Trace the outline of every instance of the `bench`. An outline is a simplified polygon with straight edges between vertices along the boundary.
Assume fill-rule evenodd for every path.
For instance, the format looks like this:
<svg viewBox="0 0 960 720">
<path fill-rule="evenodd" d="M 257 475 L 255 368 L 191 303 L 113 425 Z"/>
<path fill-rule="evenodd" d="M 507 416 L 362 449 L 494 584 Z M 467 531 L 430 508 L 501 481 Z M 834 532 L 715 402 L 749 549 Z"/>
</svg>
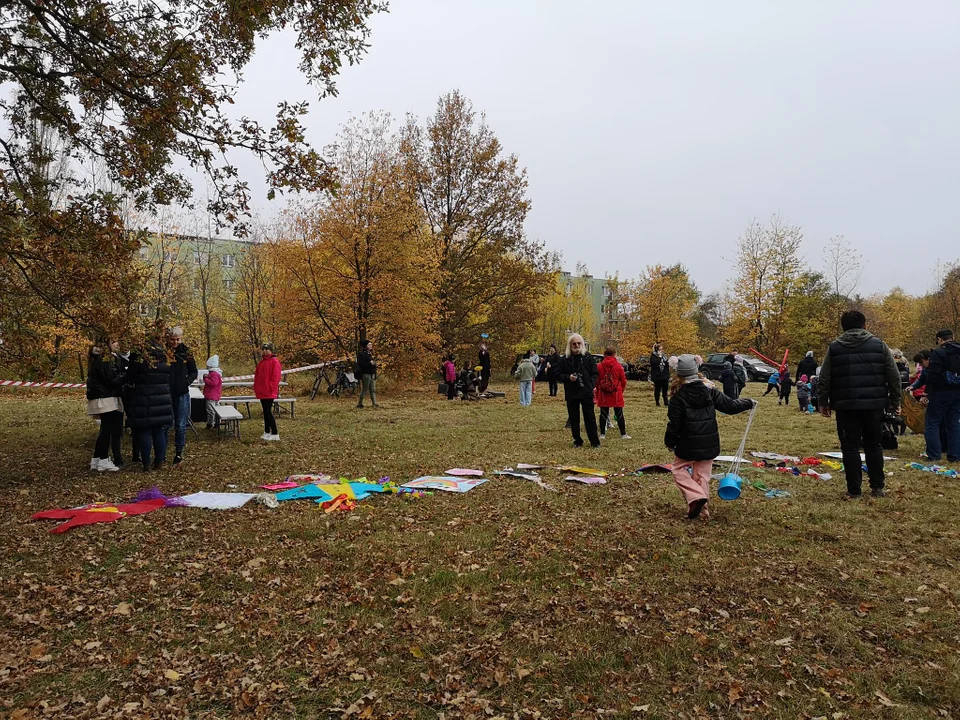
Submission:
<svg viewBox="0 0 960 720">
<path fill-rule="evenodd" d="M 242 413 L 235 407 L 230 405 L 217 405 L 214 409 L 216 416 L 216 423 L 218 435 L 218 440 L 227 434 L 240 440 L 240 428 L 239 424 L 243 417 Z"/>
<path fill-rule="evenodd" d="M 231 397 L 223 397 L 219 401 L 221 405 L 225 404 L 232 405 L 245 405 L 248 418 L 252 417 L 251 412 L 251 403 L 259 404 L 259 400 L 253 396 L 235 396 Z M 284 405 L 288 405 L 291 418 L 295 419 L 295 405 L 297 398 L 293 397 L 281 398 L 274 399 L 274 404 L 275 412 L 279 415 Z"/>
</svg>

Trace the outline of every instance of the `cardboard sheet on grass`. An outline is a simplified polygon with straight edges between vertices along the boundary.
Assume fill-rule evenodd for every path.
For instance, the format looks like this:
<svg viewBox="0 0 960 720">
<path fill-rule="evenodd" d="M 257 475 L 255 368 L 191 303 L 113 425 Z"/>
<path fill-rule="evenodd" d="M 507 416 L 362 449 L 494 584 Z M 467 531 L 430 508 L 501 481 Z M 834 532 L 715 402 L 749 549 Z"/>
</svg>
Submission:
<svg viewBox="0 0 960 720">
<path fill-rule="evenodd" d="M 925 426 L 925 420 L 926 406 L 922 404 L 910 395 L 909 391 L 904 391 L 904 395 L 901 403 L 901 414 L 907 425 L 914 433 L 923 434 Z"/>
<path fill-rule="evenodd" d="M 457 493 L 464 493 L 488 481 L 482 478 L 475 478 L 465 479 L 460 477 L 450 476 L 423 476 L 401 485 L 401 488 L 425 490 L 434 490 Z"/>
</svg>

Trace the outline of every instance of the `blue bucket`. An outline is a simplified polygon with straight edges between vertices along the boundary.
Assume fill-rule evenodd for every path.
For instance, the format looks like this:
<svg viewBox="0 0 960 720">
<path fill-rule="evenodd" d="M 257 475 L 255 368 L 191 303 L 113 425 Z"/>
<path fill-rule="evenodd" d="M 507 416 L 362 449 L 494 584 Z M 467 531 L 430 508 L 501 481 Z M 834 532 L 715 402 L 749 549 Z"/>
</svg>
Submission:
<svg viewBox="0 0 960 720">
<path fill-rule="evenodd" d="M 721 499 L 729 501 L 737 499 L 741 495 L 742 480 L 740 476 L 732 473 L 727 473 L 720 479 L 718 487 L 718 495 Z"/>
</svg>

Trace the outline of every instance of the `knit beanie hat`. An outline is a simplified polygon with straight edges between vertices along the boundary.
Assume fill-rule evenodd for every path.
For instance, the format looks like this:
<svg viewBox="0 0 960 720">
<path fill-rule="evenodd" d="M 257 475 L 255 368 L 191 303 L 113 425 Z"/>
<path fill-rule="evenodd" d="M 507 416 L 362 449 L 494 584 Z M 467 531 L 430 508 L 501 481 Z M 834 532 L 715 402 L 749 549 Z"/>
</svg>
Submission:
<svg viewBox="0 0 960 720">
<path fill-rule="evenodd" d="M 695 356 L 691 354 L 684 354 L 679 356 L 677 366 L 677 374 L 681 377 L 688 377 L 697 375 L 699 370 L 697 361 Z"/>
<path fill-rule="evenodd" d="M 212 355 L 206 362 L 206 367 L 210 369 L 219 369 L 219 355 Z"/>
<path fill-rule="evenodd" d="M 813 357 L 813 351 L 811 350 L 812 351 L 807 351 L 806 356 L 807 357 Z"/>
</svg>

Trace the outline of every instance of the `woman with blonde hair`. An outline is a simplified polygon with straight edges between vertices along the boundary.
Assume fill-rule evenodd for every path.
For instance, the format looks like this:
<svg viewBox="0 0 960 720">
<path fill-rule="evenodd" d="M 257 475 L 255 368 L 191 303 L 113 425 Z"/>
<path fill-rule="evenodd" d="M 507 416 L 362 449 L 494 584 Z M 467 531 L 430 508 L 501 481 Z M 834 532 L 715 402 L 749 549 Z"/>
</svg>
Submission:
<svg viewBox="0 0 960 720">
<path fill-rule="evenodd" d="M 592 448 L 599 448 L 600 444 L 594 407 L 594 389 L 598 375 L 597 363 L 588 352 L 582 336 L 578 334 L 573 334 L 568 338 L 565 352 L 559 363 L 558 377 L 563 383 L 570 427 L 575 447 L 582 447 L 583 441 L 580 431 L 580 416 L 582 411 L 584 423 L 588 439 Z"/>
</svg>

